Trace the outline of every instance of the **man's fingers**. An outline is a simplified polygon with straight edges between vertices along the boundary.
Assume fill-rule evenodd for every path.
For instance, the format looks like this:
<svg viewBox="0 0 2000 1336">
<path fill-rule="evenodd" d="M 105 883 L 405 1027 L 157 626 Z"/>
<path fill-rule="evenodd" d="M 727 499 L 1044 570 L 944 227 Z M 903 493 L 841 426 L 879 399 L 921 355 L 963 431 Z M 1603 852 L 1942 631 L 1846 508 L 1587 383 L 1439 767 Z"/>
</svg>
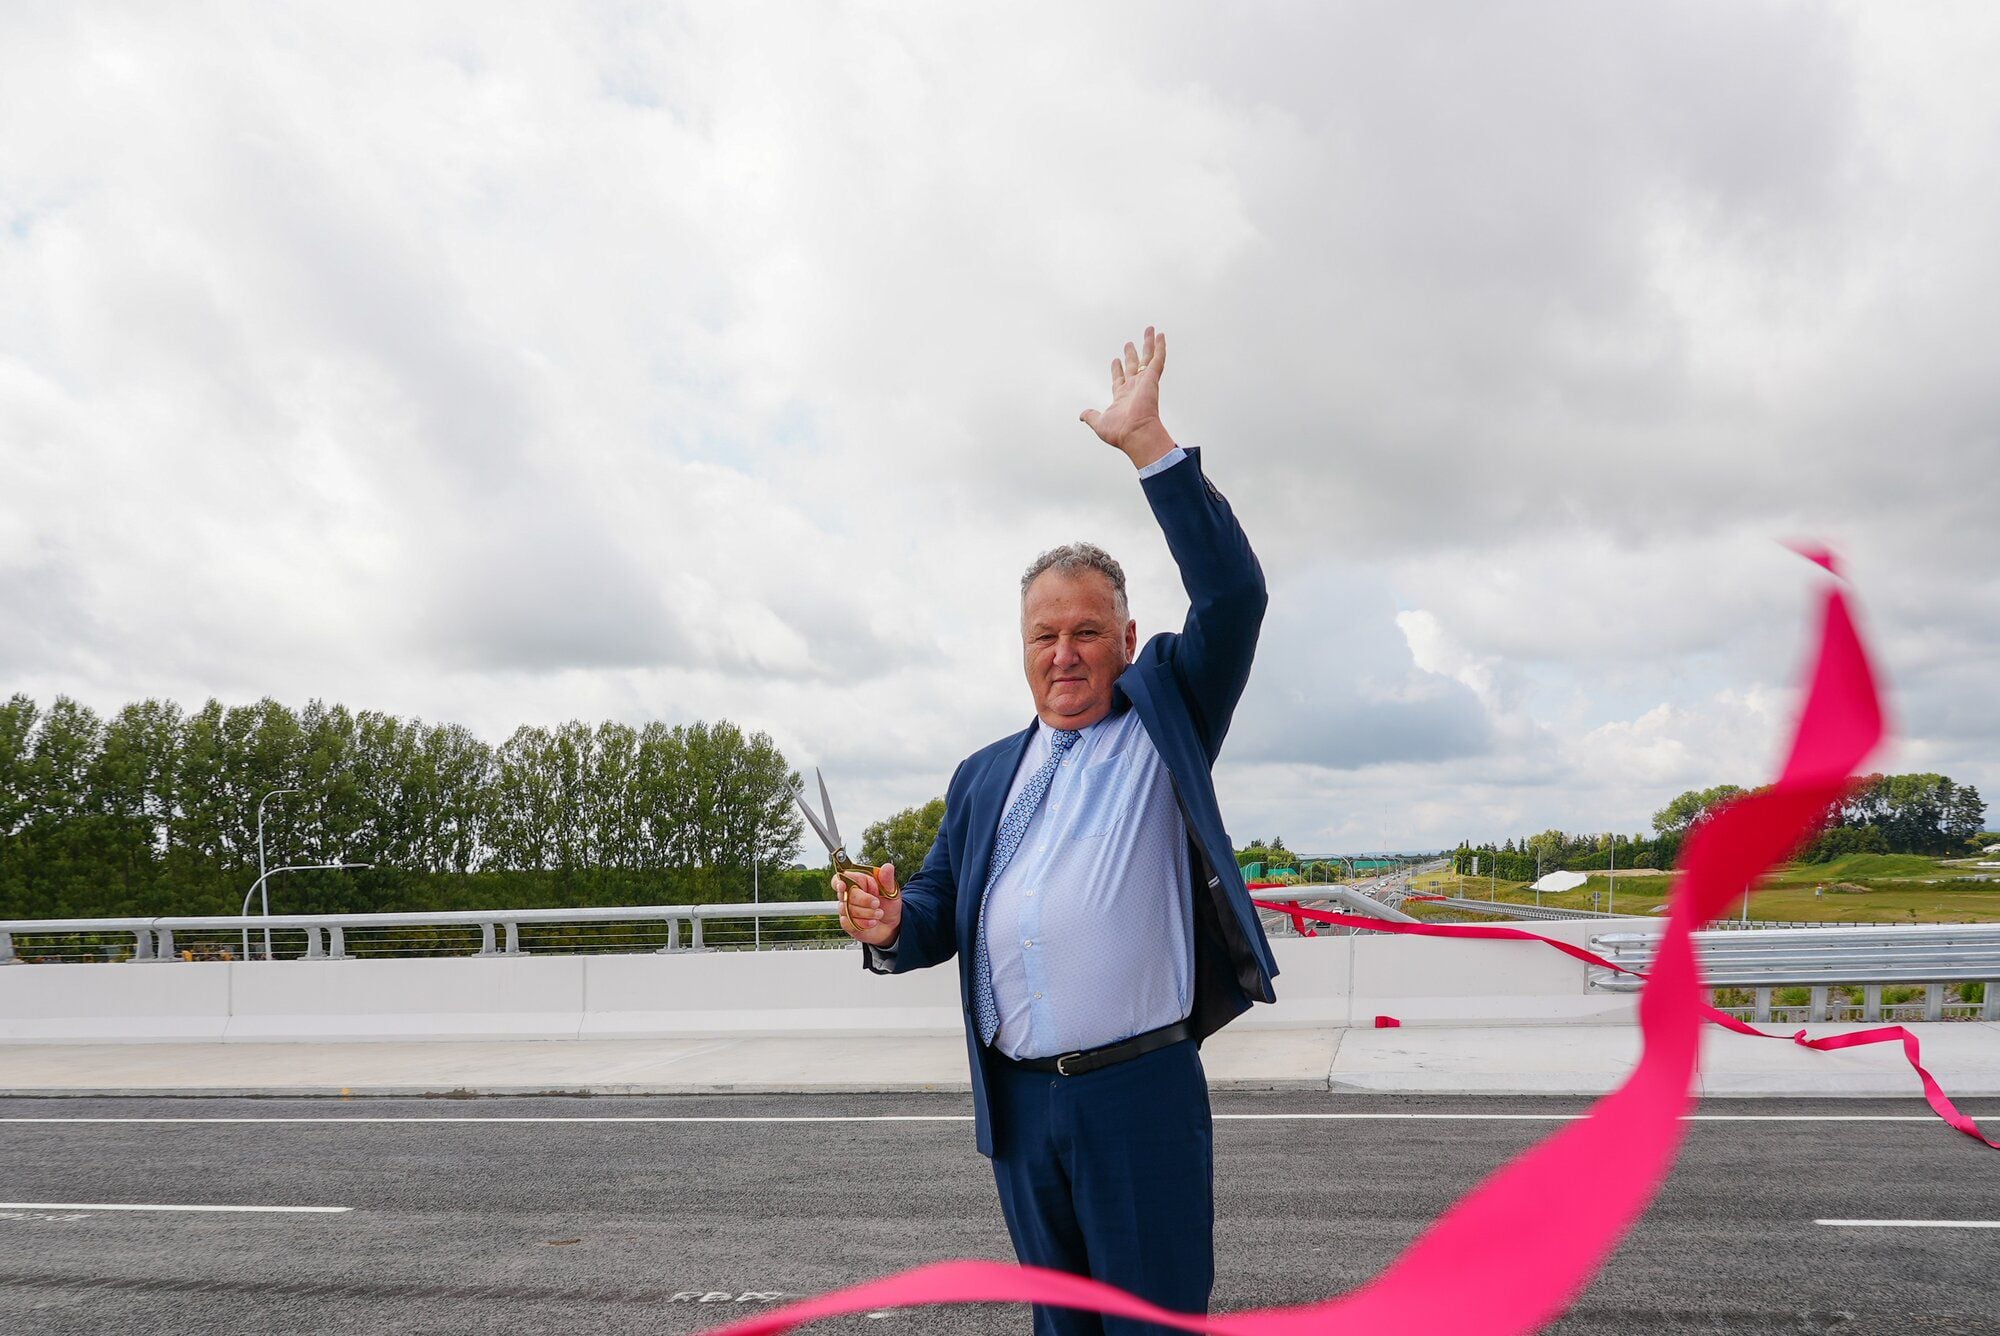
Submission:
<svg viewBox="0 0 2000 1336">
<path fill-rule="evenodd" d="M 1112 392 L 1115 399 L 1119 391 L 1124 385 L 1126 377 L 1125 365 L 1122 359 L 1114 358 L 1112 362 Z"/>
<path fill-rule="evenodd" d="M 1127 376 L 1136 376 L 1140 371 L 1141 360 L 1134 343 L 1129 341 L 1125 344 L 1124 353 L 1124 370 Z"/>
<path fill-rule="evenodd" d="M 1163 373 L 1167 355 L 1166 338 L 1162 330 L 1153 343 L 1152 364 L 1156 378 Z"/>
</svg>

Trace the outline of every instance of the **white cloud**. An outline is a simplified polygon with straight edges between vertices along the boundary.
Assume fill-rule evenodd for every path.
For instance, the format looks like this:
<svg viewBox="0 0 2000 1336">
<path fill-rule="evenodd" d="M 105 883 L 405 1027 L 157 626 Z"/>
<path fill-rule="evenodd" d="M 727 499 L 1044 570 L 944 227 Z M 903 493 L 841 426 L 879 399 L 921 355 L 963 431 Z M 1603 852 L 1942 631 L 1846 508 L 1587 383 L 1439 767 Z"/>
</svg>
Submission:
<svg viewBox="0 0 2000 1336">
<path fill-rule="evenodd" d="M 938 793 L 957 757 L 1028 716 L 1013 643 L 1013 575 L 1042 547 L 1091 536 L 1125 559 L 1144 628 L 1174 625 L 1183 599 L 1129 472 L 1077 422 L 1119 344 L 1150 320 L 1173 333 L 1166 411 L 1243 514 L 1273 583 L 1272 616 L 1221 775 L 1233 827 L 1366 845 L 1428 844 L 1551 825 L 1635 830 L 1676 787 L 1757 780 L 1781 733 L 1813 575 L 1772 539 L 1822 536 L 1849 558 L 1904 734 L 1898 755 L 2000 791 L 2000 711 L 1983 669 L 2000 650 L 1996 329 L 2000 26 L 1991 13 L 1720 2 L 1662 9 L 1155 5 L 1141 26 L 1090 8 L 979 12 L 910 5 L 729 5 L 644 13 L 597 5 L 9 10 L 0 20 L 1 118 L 0 211 L 0 688 L 112 706 L 140 696 L 327 699 L 465 723 L 496 739 L 523 721 L 727 717 L 771 730 L 797 762 L 825 762 L 859 820 Z"/>
</svg>

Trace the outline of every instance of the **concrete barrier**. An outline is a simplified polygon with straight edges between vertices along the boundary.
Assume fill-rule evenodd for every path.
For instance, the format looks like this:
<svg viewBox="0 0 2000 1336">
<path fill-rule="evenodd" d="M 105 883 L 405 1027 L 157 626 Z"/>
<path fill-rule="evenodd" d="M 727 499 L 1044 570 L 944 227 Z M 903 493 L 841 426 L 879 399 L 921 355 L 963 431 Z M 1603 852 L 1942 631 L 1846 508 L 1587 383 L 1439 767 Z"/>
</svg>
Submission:
<svg viewBox="0 0 2000 1336">
<path fill-rule="evenodd" d="M 718 1036 L 957 1035 L 963 1013 L 951 966 L 886 979 L 865 973 L 855 950 L 267 961 L 20 965 L 0 970 L 0 1042 L 51 1042 L 640 1038 Z M 1588 991 L 1584 964 L 1538 944 L 1365 936 L 1276 939 L 1279 1003 L 1253 1008 L 1237 1024 L 1254 1029 L 1320 1029 L 1371 1025 L 1377 1013 L 1420 1024 L 1603 1023 L 1633 1019 L 1637 997 Z M 1538 924 L 1537 932 L 1580 944 L 1607 922 Z M 1653 919 L 1612 923 L 1654 926 Z"/>
<path fill-rule="evenodd" d="M 210 1040 L 224 1038 L 231 1010 L 229 965 L 181 963 L 171 966 L 106 964 L 22 965 L 0 969 L 0 1041 L 109 1042 Z"/>
<path fill-rule="evenodd" d="M 231 963 L 231 1010 L 225 1040 L 307 1039 L 321 1040 L 450 1038 L 538 1039 L 575 1038 L 584 1006 L 586 956 L 471 957 L 422 960 L 375 959 Z M 181 965 L 145 967 L 172 975 Z"/>
<path fill-rule="evenodd" d="M 580 1013 L 579 1034 L 591 1038 L 720 1035 L 783 1035 L 958 1034 L 962 1025 L 956 969 L 948 966 L 889 978 L 865 972 L 857 950 L 804 950 L 768 952 L 718 952 L 587 957 L 588 1004 Z"/>
<path fill-rule="evenodd" d="M 1356 959 L 1349 995 L 1351 1024 L 1368 1026 L 1377 1014 L 1393 1015 L 1403 1022 L 1454 1024 L 1601 1023 L 1636 1021 L 1637 995 L 1590 992 L 1586 964 L 1540 943 L 1528 942 L 1383 936 L 1351 939 Z M 1536 923 L 1522 926 L 1540 935 L 1585 947 L 1592 932 L 1659 928 L 1658 920 L 1648 918 Z"/>
</svg>

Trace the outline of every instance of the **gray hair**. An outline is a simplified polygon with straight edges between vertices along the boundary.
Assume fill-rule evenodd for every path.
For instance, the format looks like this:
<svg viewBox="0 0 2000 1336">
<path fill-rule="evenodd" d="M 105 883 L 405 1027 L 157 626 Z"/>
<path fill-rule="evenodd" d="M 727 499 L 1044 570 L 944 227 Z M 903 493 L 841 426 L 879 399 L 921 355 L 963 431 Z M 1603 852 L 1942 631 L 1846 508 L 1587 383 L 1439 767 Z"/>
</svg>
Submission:
<svg viewBox="0 0 2000 1336">
<path fill-rule="evenodd" d="M 1119 563 L 1101 548 L 1086 542 L 1076 542 L 1063 545 L 1041 553 L 1028 567 L 1021 580 L 1021 594 L 1024 601 L 1029 588 L 1040 575 L 1052 569 L 1071 577 L 1086 571 L 1094 571 L 1106 577 L 1112 586 L 1117 616 L 1122 621 L 1129 619 L 1125 575 Z"/>
</svg>

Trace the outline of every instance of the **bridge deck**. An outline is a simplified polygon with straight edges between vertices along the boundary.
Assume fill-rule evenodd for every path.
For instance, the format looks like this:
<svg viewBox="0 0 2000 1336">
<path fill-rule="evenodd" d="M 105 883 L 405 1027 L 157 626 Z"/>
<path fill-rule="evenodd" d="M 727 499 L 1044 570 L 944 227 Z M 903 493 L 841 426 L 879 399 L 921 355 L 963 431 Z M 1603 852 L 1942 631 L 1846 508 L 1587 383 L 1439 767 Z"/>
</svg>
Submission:
<svg viewBox="0 0 2000 1336">
<path fill-rule="evenodd" d="M 1010 1254 L 987 1168 L 972 1147 L 963 1097 L 901 1095 L 489 1101 L 0 1100 L 0 1159 L 17 1200 L 68 1207 L 0 1210 L 0 1330 L 47 1333 L 246 1331 L 272 1333 L 697 1332 L 763 1303 L 859 1281 L 917 1261 Z M 1696 1123 L 1665 1193 L 1556 1332 L 1576 1336 L 1637 1332 L 1992 1332 L 1991 1277 L 2000 1229 L 1821 1226 L 1820 1219 L 1993 1220 L 1996 1156 L 1931 1119 L 1918 1100 L 1710 1105 L 1703 1110 L 1758 1119 Z M 1582 1110 L 1582 1102 L 1282 1094 L 1218 1099 L 1217 1310 L 1308 1302 L 1365 1282 L 1476 1178 Z M 1022 1309 L 965 1308 L 852 1319 L 813 1331 L 952 1334 L 1026 1331 Z M 106 1203 L 339 1205 L 339 1214 L 102 1212 Z M 47 1116 L 241 1119 L 228 1122 L 18 1122 Z M 747 1121 L 885 1114 L 947 1119 L 891 1123 Z M 1349 1122 L 1290 1118 L 1288 1114 L 1369 1114 Z M 581 1122 L 608 1116 L 724 1120 Z"/>
</svg>

